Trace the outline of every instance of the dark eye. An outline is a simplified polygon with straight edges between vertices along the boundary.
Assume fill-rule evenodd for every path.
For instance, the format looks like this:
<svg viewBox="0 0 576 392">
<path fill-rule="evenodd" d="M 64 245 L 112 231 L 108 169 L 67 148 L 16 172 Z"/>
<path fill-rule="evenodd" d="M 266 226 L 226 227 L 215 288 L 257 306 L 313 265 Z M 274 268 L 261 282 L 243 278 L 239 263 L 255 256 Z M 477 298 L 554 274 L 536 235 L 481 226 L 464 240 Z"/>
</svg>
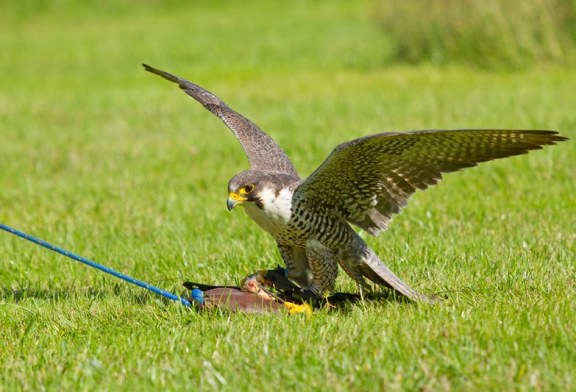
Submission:
<svg viewBox="0 0 576 392">
<path fill-rule="evenodd" d="M 254 190 L 254 186 L 255 185 L 251 184 L 244 187 L 245 194 L 246 193 L 250 193 Z"/>
</svg>

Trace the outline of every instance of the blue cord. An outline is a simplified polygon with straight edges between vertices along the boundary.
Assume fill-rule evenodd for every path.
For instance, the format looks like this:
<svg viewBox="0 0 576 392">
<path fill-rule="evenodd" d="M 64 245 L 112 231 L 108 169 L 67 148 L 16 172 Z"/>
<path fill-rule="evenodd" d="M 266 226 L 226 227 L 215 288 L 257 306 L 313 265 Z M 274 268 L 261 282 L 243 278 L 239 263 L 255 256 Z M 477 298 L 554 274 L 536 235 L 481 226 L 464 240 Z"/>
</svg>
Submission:
<svg viewBox="0 0 576 392">
<path fill-rule="evenodd" d="M 148 290 L 172 300 L 179 302 L 189 308 L 192 304 L 186 299 L 151 285 L 145 282 L 138 280 L 80 256 L 70 252 L 23 232 L 0 223 L 0 229 L 32 242 L 53 251 L 72 259 L 109 274 L 128 282 Z"/>
</svg>

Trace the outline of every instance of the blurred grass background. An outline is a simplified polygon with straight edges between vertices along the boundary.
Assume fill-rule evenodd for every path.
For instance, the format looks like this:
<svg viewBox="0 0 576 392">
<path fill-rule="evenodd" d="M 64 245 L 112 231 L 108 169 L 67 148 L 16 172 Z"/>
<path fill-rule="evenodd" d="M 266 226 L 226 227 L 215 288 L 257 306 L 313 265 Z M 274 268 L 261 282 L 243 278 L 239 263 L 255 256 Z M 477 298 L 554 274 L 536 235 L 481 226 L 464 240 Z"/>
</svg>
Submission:
<svg viewBox="0 0 576 392">
<path fill-rule="evenodd" d="M 576 34 L 576 3 L 572 0 L 535 0 L 531 1 L 515 0 L 489 0 L 480 2 L 472 0 L 415 0 L 409 1 L 392 0 L 378 2 L 377 20 L 383 31 L 392 43 L 390 62 L 448 64 L 463 64 L 480 68 L 501 69 L 518 69 L 534 66 L 552 65 L 575 66 Z"/>
<path fill-rule="evenodd" d="M 0 17 L 0 220 L 121 271 L 179 293 L 183 279 L 230 284 L 257 268 L 275 266 L 279 259 L 272 240 L 238 211 L 227 213 L 225 205 L 227 179 L 248 166 L 241 148 L 223 124 L 170 84 L 141 70 L 142 62 L 176 73 L 208 88 L 271 134 L 285 149 L 304 177 L 313 170 L 338 143 L 379 131 L 433 128 L 486 127 L 554 129 L 573 139 L 576 135 L 576 72 L 571 68 L 569 44 L 557 39 L 565 58 L 530 56 L 502 32 L 505 50 L 483 48 L 500 37 L 478 46 L 484 30 L 475 30 L 479 38 L 456 38 L 468 19 L 485 14 L 448 2 L 409 2 L 297 0 L 280 4 L 266 1 L 37 1 L 3 2 Z M 0 235 L 0 322 L 4 331 L 0 353 L 0 385 L 7 390 L 249 389 L 262 382 L 280 389 L 339 390 L 470 390 L 475 389 L 574 390 L 575 334 L 574 190 L 576 150 L 571 142 L 450 176 L 441 185 L 416 196 L 384 235 L 366 239 L 393 270 L 424 293 L 445 292 L 450 298 L 440 309 L 387 302 L 354 306 L 343 312 L 318 312 L 312 319 L 189 312 L 156 297 L 5 234 Z M 438 4 L 446 4 L 443 27 L 454 25 L 454 33 L 428 34 L 424 28 L 435 26 L 424 19 L 442 14 Z M 352 292 L 356 287 L 341 273 L 337 289 Z M 420 54 L 410 59 L 398 53 L 402 44 Z M 531 42 L 532 24 L 525 23 L 521 42 Z M 441 46 L 450 40 L 462 46 L 454 53 Z M 520 10 L 496 13 L 500 23 Z"/>
</svg>

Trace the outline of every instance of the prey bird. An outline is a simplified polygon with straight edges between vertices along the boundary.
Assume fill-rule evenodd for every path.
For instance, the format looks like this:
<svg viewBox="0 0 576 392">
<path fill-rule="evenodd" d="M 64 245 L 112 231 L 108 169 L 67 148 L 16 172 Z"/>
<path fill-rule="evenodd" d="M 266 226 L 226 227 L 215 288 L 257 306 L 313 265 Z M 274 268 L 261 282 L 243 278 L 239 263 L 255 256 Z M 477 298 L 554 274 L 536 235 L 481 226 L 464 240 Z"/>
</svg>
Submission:
<svg viewBox="0 0 576 392">
<path fill-rule="evenodd" d="M 215 95 L 201 87 L 182 78 L 144 64 L 144 69 L 177 84 L 183 91 L 200 103 L 229 127 L 242 145 L 250 164 L 250 170 L 241 171 L 229 181 L 227 207 L 242 206 L 247 214 L 275 239 L 289 279 L 320 297 L 333 293 L 339 265 L 358 284 L 360 293 L 371 288 L 367 281 L 389 288 L 413 301 L 429 301 L 428 297 L 411 288 L 392 272 L 350 225 L 356 226 L 374 235 L 386 229 L 394 214 L 399 213 L 415 190 L 423 190 L 442 180 L 442 174 L 474 166 L 482 162 L 521 154 L 566 140 L 556 132 L 544 130 L 465 129 L 453 130 L 431 130 L 380 133 L 341 143 L 308 178 L 302 180 L 293 164 L 278 144 L 251 121 L 231 108 Z"/>
</svg>

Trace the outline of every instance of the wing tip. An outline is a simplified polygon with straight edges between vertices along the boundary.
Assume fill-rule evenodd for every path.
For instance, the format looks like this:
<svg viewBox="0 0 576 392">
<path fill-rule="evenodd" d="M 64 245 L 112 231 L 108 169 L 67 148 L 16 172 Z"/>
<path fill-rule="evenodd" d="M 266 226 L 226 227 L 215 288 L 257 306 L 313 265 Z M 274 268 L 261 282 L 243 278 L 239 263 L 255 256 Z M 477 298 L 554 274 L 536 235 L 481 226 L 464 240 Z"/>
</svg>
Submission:
<svg viewBox="0 0 576 392">
<path fill-rule="evenodd" d="M 183 80 L 180 78 L 170 73 L 161 70 L 144 63 L 142 65 L 145 71 L 152 73 L 172 82 L 179 84 L 180 88 L 181 88 L 183 89 L 187 87 L 182 84 Z"/>
<path fill-rule="evenodd" d="M 180 77 L 165 71 L 153 67 L 144 63 L 142 65 L 145 70 L 161 77 L 178 85 L 181 90 L 199 102 L 208 109 L 210 110 L 210 106 L 227 108 L 227 105 L 221 100 L 209 91 L 198 85 Z"/>
<path fill-rule="evenodd" d="M 144 69 L 149 72 L 159 76 L 167 80 L 177 84 L 182 90 L 187 91 L 191 89 L 191 88 L 204 90 L 200 87 L 182 78 L 170 73 L 153 67 L 147 64 L 143 63 L 142 65 Z"/>
</svg>

